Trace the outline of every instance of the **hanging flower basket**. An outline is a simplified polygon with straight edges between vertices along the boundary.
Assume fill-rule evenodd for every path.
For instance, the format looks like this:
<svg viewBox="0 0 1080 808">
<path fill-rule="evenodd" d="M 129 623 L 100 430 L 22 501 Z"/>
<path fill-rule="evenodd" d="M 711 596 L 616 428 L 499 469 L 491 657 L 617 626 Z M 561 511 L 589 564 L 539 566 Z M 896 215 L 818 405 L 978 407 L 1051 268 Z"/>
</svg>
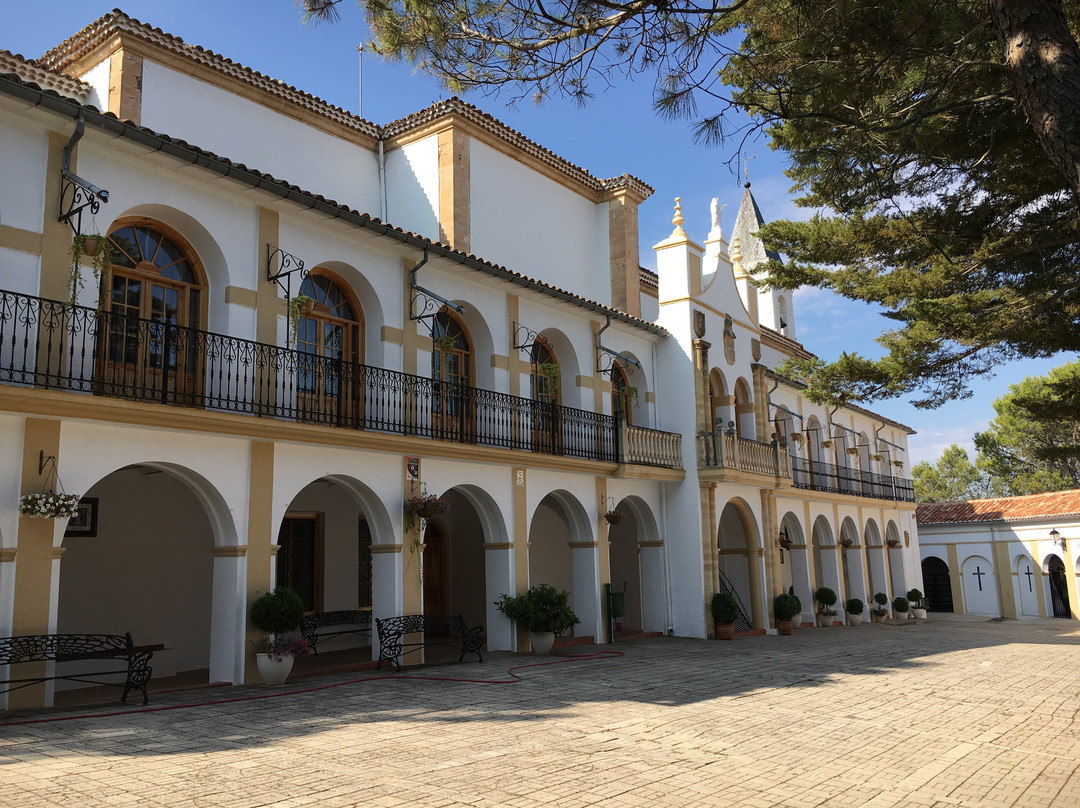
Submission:
<svg viewBox="0 0 1080 808">
<path fill-rule="evenodd" d="M 617 524 L 623 519 L 623 513 L 617 510 L 610 510 L 605 513 L 604 517 L 607 522 L 612 525 Z"/>
<path fill-rule="evenodd" d="M 879 462 L 883 460 L 884 459 L 883 455 L 875 453 L 871 455 L 871 459 L 877 462 Z"/>
<path fill-rule="evenodd" d="M 901 544 L 900 540 L 896 538 L 889 538 L 886 542 L 887 546 L 891 548 L 900 548 Z"/>
<path fill-rule="evenodd" d="M 845 548 L 849 548 L 853 546 L 854 542 L 850 537 L 845 536 L 840 539 L 841 546 Z"/>
<path fill-rule="evenodd" d="M 859 451 L 856 447 L 848 447 L 846 451 L 847 451 L 847 454 L 852 455 L 857 455 Z"/>
<path fill-rule="evenodd" d="M 803 435 L 800 433 L 794 433 L 789 436 L 792 441 L 797 445 L 801 446 L 804 441 Z"/>
<path fill-rule="evenodd" d="M 833 442 L 831 439 L 821 440 L 821 447 L 827 449 L 833 447 Z"/>
<path fill-rule="evenodd" d="M 407 531 L 414 526 L 416 518 L 429 519 L 445 512 L 448 507 L 446 501 L 434 495 L 424 494 L 406 500 L 403 506 L 404 516 L 404 525 Z"/>
<path fill-rule="evenodd" d="M 49 492 L 25 494 L 20 497 L 19 514 L 33 518 L 57 518 L 68 519 L 76 514 L 81 497 L 80 495 Z"/>
<path fill-rule="evenodd" d="M 793 543 L 789 537 L 785 536 L 778 539 L 778 542 L 781 548 L 788 550 L 790 550 Z"/>
<path fill-rule="evenodd" d="M 904 462 L 900 460 L 897 460 L 893 461 L 893 466 L 894 466 L 899 469 L 903 469 Z"/>
</svg>

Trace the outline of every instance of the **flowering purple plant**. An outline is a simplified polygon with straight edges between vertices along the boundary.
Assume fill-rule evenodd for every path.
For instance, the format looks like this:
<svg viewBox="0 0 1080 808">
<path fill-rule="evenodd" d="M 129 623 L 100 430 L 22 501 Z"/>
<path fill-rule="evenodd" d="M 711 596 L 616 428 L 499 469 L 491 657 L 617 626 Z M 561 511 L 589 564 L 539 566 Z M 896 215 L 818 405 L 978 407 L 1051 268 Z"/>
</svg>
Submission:
<svg viewBox="0 0 1080 808">
<path fill-rule="evenodd" d="M 417 516 L 426 519 L 445 512 L 448 508 L 448 503 L 440 497 L 429 494 L 424 494 L 407 499 L 403 504 L 404 520 L 404 526 L 406 530 L 411 530 L 414 525 Z"/>
<path fill-rule="evenodd" d="M 287 656 L 298 657 L 310 652 L 311 648 L 307 640 L 293 636 L 275 637 L 266 644 L 264 653 L 280 663 Z"/>
</svg>

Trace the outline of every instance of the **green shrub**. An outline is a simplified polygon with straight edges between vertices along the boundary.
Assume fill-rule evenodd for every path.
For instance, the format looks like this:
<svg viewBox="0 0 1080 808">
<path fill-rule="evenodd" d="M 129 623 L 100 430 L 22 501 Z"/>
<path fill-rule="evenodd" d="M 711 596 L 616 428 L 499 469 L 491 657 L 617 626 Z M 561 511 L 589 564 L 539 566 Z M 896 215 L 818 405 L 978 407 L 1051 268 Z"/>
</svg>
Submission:
<svg viewBox="0 0 1080 808">
<path fill-rule="evenodd" d="M 503 594 L 498 601 L 494 602 L 498 610 L 530 632 L 552 632 L 557 635 L 561 634 L 581 622 L 569 606 L 569 592 L 557 590 L 549 584 L 539 584 L 529 588 L 524 594 L 513 596 Z"/>
<path fill-rule="evenodd" d="M 251 621 L 258 629 L 271 634 L 275 634 L 292 631 L 298 628 L 304 616 L 304 606 L 299 594 L 286 587 L 279 587 L 272 591 L 264 594 L 254 601 L 250 610 Z"/>
<path fill-rule="evenodd" d="M 827 615 L 834 615 L 837 613 L 831 607 L 835 605 L 838 598 L 836 592 L 827 587 L 820 587 L 815 593 L 815 599 L 820 605 L 819 613 Z"/>
<path fill-rule="evenodd" d="M 795 615 L 801 613 L 801 605 L 795 595 L 785 593 L 777 596 L 774 600 L 774 616 L 777 621 L 791 621 Z"/>
<path fill-rule="evenodd" d="M 914 603 L 917 603 L 923 600 L 924 596 L 922 592 L 918 588 L 913 588 L 907 592 L 906 596 L 908 600 Z"/>
<path fill-rule="evenodd" d="M 724 624 L 731 624 L 735 622 L 738 614 L 738 607 L 734 597 L 729 592 L 718 592 L 713 595 L 711 603 L 711 610 L 713 619 L 715 623 Z"/>
<path fill-rule="evenodd" d="M 907 598 L 902 597 L 898 597 L 893 600 L 892 604 L 895 611 L 900 613 L 909 612 L 910 604 Z"/>
<path fill-rule="evenodd" d="M 796 614 L 801 613 L 802 609 L 801 601 L 795 593 L 793 586 L 789 587 L 788 594 L 794 598 L 797 605 L 797 609 Z"/>
<path fill-rule="evenodd" d="M 884 592 L 880 592 L 873 595 L 873 601 L 883 608 L 888 605 L 889 601 L 887 596 Z"/>
<path fill-rule="evenodd" d="M 856 598 L 851 598 L 845 602 L 845 611 L 849 614 L 857 614 L 861 615 L 864 610 L 865 606 L 864 602 L 860 599 Z"/>
</svg>

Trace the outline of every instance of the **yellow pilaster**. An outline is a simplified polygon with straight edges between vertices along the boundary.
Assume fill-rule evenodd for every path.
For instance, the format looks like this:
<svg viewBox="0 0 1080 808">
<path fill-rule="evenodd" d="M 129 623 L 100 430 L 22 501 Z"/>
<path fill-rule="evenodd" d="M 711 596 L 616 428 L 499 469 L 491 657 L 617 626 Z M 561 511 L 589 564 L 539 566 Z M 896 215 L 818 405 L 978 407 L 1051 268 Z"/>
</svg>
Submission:
<svg viewBox="0 0 1080 808">
<path fill-rule="evenodd" d="M 273 521 L 273 504 L 275 445 L 271 442 L 253 441 L 250 450 L 247 551 L 247 603 L 248 607 L 260 595 L 271 590 L 274 584 L 271 578 L 272 559 L 276 546 L 277 535 Z M 258 673 L 254 654 L 256 645 L 262 638 L 262 633 L 248 621 L 246 629 L 246 641 L 245 683 L 259 683 L 261 679 Z"/>
<path fill-rule="evenodd" d="M 278 212 L 261 206 L 258 210 L 258 244 L 257 253 L 254 257 L 257 275 L 256 290 L 256 337 L 257 341 L 273 345 L 278 343 L 278 320 L 280 307 L 277 283 L 267 279 L 267 260 L 270 250 L 280 247 L 280 218 Z M 292 279 L 292 295 L 298 294 L 300 281 L 298 272 Z"/>
<path fill-rule="evenodd" d="M 1078 591 L 1078 583 L 1074 565 L 1073 555 L 1070 542 L 1066 541 L 1063 553 L 1063 559 L 1066 572 L 1066 579 L 1067 583 L 1071 616 L 1074 619 L 1080 619 L 1080 591 Z"/>
<path fill-rule="evenodd" d="M 1008 541 L 994 542 L 994 561 L 996 576 L 1004 617 L 1011 619 L 1017 619 L 1018 611 L 1016 603 L 1008 544 Z"/>
<path fill-rule="evenodd" d="M 529 574 L 529 561 L 527 481 L 527 473 L 524 467 L 511 468 L 513 497 L 513 530 L 515 594 L 524 593 L 530 585 Z M 522 650 L 530 650 L 529 633 L 521 624 L 515 624 L 517 631 L 517 649 Z"/>
<path fill-rule="evenodd" d="M 47 634 L 53 631 L 49 621 L 54 551 L 54 540 L 58 520 L 20 516 L 18 524 L 12 629 L 13 636 Z M 38 493 L 45 487 L 48 470 L 43 477 L 39 472 L 40 452 L 59 461 L 60 421 L 27 417 L 24 426 L 24 438 L 21 481 L 21 493 Z M 35 684 L 9 693 L 9 707 L 13 709 L 44 705 L 45 684 Z M 45 662 L 23 665 L 18 675 L 28 678 L 45 674 Z"/>
<path fill-rule="evenodd" d="M 765 626 L 771 626 L 773 618 L 772 605 L 773 597 L 783 591 L 782 583 L 783 579 L 779 558 L 779 546 L 776 539 L 779 531 L 779 521 L 776 508 L 776 500 L 774 492 L 768 489 L 761 489 L 762 518 L 762 535 L 765 571 L 766 575 Z"/>
<path fill-rule="evenodd" d="M 67 223 L 57 221 L 60 208 L 62 157 L 63 149 L 72 133 L 50 132 L 49 137 L 45 183 L 45 200 L 42 229 L 41 250 L 41 268 L 39 284 L 40 297 L 61 301 L 69 299 L 70 293 L 69 289 L 71 262 L 70 250 L 73 238 L 73 231 Z M 77 171 L 77 149 L 71 156 L 71 171 Z"/>
<path fill-rule="evenodd" d="M 595 495 L 598 506 L 597 513 L 596 532 L 598 539 L 597 545 L 598 559 L 598 575 L 601 592 L 603 592 L 603 585 L 611 582 L 610 557 L 609 526 L 604 516 L 606 509 L 601 503 L 606 503 L 607 493 L 607 478 L 597 476 L 595 480 Z M 602 625 L 607 626 L 608 622 L 607 597 L 601 597 L 601 607 Z"/>
<path fill-rule="evenodd" d="M 960 566 L 958 550 L 954 542 L 947 545 L 947 551 L 950 581 L 953 601 L 954 612 L 959 613 L 966 613 L 965 603 L 963 595 L 962 574 L 962 570 Z"/>
</svg>

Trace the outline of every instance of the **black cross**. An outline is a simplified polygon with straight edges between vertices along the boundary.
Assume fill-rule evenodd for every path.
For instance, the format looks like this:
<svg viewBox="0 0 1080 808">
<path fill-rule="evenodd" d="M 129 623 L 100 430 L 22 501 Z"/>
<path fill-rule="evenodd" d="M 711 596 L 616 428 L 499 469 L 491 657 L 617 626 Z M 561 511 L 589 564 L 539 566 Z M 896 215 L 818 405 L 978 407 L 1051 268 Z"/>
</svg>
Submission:
<svg viewBox="0 0 1080 808">
<path fill-rule="evenodd" d="M 987 574 L 982 572 L 981 573 L 981 568 L 977 564 L 976 571 L 971 574 L 977 577 L 979 591 L 982 591 L 981 579 L 982 575 Z"/>
<path fill-rule="evenodd" d="M 1029 588 L 1029 592 L 1033 592 L 1032 583 L 1032 578 L 1033 574 L 1031 570 L 1030 565 L 1028 565 L 1025 574 L 1028 578 Z"/>
</svg>

